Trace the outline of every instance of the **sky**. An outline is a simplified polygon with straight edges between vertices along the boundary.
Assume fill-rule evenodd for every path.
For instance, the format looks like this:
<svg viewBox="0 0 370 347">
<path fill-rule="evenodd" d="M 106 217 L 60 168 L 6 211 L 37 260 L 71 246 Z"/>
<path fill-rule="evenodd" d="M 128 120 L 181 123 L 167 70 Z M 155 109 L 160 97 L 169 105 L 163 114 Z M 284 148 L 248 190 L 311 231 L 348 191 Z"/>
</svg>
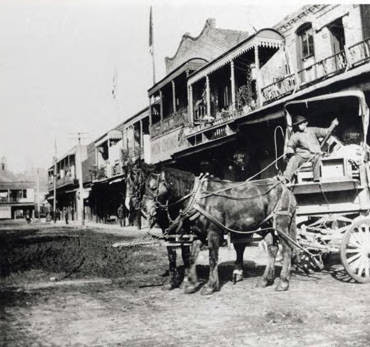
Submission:
<svg viewBox="0 0 370 347">
<path fill-rule="evenodd" d="M 76 132 L 83 132 L 83 143 L 87 144 L 148 105 L 147 91 L 152 84 L 152 63 L 148 48 L 149 8 L 153 5 L 154 45 L 157 81 L 164 76 L 164 57 L 174 55 L 183 34 L 188 31 L 193 37 L 199 34 L 208 18 L 216 18 L 216 27 L 254 32 L 253 26 L 256 30 L 274 25 L 286 15 L 298 9 L 305 3 L 294 1 L 277 2 L 238 0 L 221 1 L 217 0 L 179 0 L 175 1 L 159 0 L 155 1 L 135 0 L 0 0 L 0 156 L 6 156 L 9 169 L 18 172 L 34 167 L 51 167 L 56 142 L 57 155 L 61 156 L 76 143 Z M 116 97 L 111 96 L 114 83 Z"/>
</svg>

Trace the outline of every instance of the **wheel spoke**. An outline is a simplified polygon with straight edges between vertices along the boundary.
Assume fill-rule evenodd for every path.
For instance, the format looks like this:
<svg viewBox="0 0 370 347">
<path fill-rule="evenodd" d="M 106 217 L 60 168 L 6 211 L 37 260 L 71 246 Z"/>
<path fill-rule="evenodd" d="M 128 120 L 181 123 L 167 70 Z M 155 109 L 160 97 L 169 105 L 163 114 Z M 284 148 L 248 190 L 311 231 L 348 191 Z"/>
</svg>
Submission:
<svg viewBox="0 0 370 347">
<path fill-rule="evenodd" d="M 360 248 L 356 246 L 352 246 L 353 248 L 347 248 L 346 250 L 346 254 L 352 254 L 360 252 Z M 349 247 L 350 247 L 350 245 L 348 245 Z"/>
<path fill-rule="evenodd" d="M 350 264 L 349 265 L 352 270 L 353 268 L 354 273 L 356 270 L 357 269 L 358 269 L 361 263 L 361 258 L 359 258 L 357 259 Z"/>
<path fill-rule="evenodd" d="M 361 258 L 360 265 L 358 269 L 358 275 L 362 277 L 362 274 L 365 268 L 364 260 Z"/>
<path fill-rule="evenodd" d="M 355 261 L 361 257 L 361 253 L 356 253 L 356 254 L 347 259 L 347 261 L 349 264 Z"/>
<path fill-rule="evenodd" d="M 352 241 L 357 244 L 361 246 L 361 241 L 359 236 L 357 232 L 353 232 L 351 235 L 351 237 L 350 241 Z"/>
</svg>

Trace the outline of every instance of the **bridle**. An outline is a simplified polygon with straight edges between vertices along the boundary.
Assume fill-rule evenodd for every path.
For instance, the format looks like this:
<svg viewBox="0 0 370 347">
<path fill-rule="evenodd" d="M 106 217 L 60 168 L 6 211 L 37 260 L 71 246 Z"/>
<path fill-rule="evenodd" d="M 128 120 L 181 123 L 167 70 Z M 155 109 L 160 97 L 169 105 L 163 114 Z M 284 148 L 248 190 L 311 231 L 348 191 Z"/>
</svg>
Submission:
<svg viewBox="0 0 370 347">
<path fill-rule="evenodd" d="M 169 221 L 171 224 L 175 221 L 171 217 L 169 211 L 170 208 L 175 206 L 189 199 L 190 199 L 188 206 L 184 209 L 189 210 L 189 206 L 193 204 L 194 198 L 200 187 L 200 185 L 195 184 L 190 192 L 177 200 L 169 204 L 169 200 L 168 198 L 164 204 L 159 201 L 160 193 L 159 188 L 160 190 L 160 184 L 163 184 L 167 192 L 170 192 L 171 188 L 171 183 L 165 182 L 167 181 L 161 178 L 161 174 L 155 174 L 153 173 L 150 175 L 156 177 L 156 182 L 155 189 L 150 188 L 145 190 L 144 198 L 151 199 L 154 203 L 156 211 L 158 209 L 164 211 L 167 215 Z"/>
</svg>

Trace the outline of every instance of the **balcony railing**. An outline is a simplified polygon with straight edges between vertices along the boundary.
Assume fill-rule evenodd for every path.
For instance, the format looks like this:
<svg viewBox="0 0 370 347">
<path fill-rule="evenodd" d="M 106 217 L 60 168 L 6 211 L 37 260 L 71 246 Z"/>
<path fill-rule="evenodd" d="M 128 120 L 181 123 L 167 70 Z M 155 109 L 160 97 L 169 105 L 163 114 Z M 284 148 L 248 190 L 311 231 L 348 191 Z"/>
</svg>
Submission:
<svg viewBox="0 0 370 347">
<path fill-rule="evenodd" d="M 295 76 L 294 74 L 290 74 L 279 80 L 267 86 L 262 89 L 262 93 L 264 100 L 267 100 L 272 101 L 288 94 L 292 92 L 294 89 L 296 85 Z"/>
<path fill-rule="evenodd" d="M 207 109 L 206 105 L 202 104 L 198 104 L 194 109 L 194 120 L 195 122 L 200 120 L 204 118 L 207 114 Z"/>
<path fill-rule="evenodd" d="M 71 184 L 76 184 L 77 180 L 72 176 L 68 175 L 61 178 L 57 178 L 56 184 L 56 188 L 58 188 Z M 54 183 L 53 181 L 49 181 L 49 185 L 48 186 L 49 190 L 52 190 L 53 188 Z"/>
<path fill-rule="evenodd" d="M 96 167 L 92 170 L 90 170 L 91 172 L 91 177 L 93 181 L 96 180 L 103 180 L 117 176 L 121 175 L 123 174 L 122 161 L 118 160 L 113 163 L 115 164 L 106 164 L 102 166 L 98 167 Z"/>
<path fill-rule="evenodd" d="M 348 59 L 351 64 L 351 65 L 356 66 L 370 59 L 370 38 L 367 38 L 367 39 L 349 47 L 348 46 L 348 51 L 349 55 Z"/>
<path fill-rule="evenodd" d="M 164 121 L 152 125 L 151 130 L 151 135 L 153 136 L 157 136 L 159 135 L 167 132 L 181 126 L 182 125 L 186 124 L 187 120 L 187 113 L 185 110 L 181 110 L 177 112 L 164 119 L 162 120 Z"/>
<path fill-rule="evenodd" d="M 347 58 L 344 50 L 315 63 L 307 68 L 301 70 L 297 73 L 299 81 L 301 86 L 307 83 L 310 83 L 321 79 L 325 79 L 329 77 L 342 72 L 346 69 L 347 65 Z"/>
<path fill-rule="evenodd" d="M 350 46 L 346 49 L 315 63 L 310 66 L 298 71 L 296 75 L 292 74 L 288 75 L 281 79 L 261 89 L 264 100 L 264 104 L 266 104 L 281 98 L 291 93 L 296 89 L 302 89 L 308 86 L 341 73 L 352 68 L 362 64 L 370 60 L 370 38 Z"/>
</svg>

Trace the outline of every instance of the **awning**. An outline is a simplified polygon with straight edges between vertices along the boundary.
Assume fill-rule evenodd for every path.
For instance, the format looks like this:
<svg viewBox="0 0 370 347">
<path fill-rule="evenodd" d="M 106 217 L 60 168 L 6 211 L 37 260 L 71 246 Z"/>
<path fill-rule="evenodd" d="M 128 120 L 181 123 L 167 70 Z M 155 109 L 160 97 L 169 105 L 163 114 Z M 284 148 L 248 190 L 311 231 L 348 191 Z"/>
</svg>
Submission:
<svg viewBox="0 0 370 347">
<path fill-rule="evenodd" d="M 346 109 L 354 106 L 356 108 L 356 112 L 361 116 L 368 114 L 368 108 L 365 97 L 364 93 L 360 90 L 350 90 L 348 91 L 338 92 L 334 93 L 321 95 L 314 97 L 298 100 L 288 102 L 284 106 L 287 111 L 292 115 L 299 113 L 313 112 L 318 113 L 327 113 L 329 109 L 332 114 L 336 108 L 342 112 Z"/>
<path fill-rule="evenodd" d="M 204 151 L 208 150 L 212 148 L 218 147 L 222 145 L 230 142 L 235 141 L 235 140 L 236 134 L 226 137 L 212 141 L 210 141 L 200 145 L 191 147 L 176 153 L 171 156 L 173 159 L 177 159 L 185 157 Z"/>
<path fill-rule="evenodd" d="M 212 61 L 202 67 L 191 75 L 188 80 L 188 86 L 191 85 L 227 64 L 228 64 L 234 59 L 250 50 L 254 50 L 255 47 L 264 47 L 278 49 L 284 45 L 284 38 L 279 32 L 274 29 L 270 28 L 265 28 L 260 30 L 256 33 L 250 36 L 243 41 L 238 44 Z"/>
<path fill-rule="evenodd" d="M 107 132 L 107 134 L 97 141 L 95 142 L 95 146 L 98 147 L 109 140 L 121 140 L 122 138 L 122 133 L 120 130 L 114 129 Z"/>
<path fill-rule="evenodd" d="M 208 62 L 205 59 L 201 58 L 192 58 L 182 64 L 174 70 L 172 71 L 148 90 L 149 97 L 156 93 L 157 92 L 166 85 L 172 81 L 177 77 L 183 73 L 187 71 L 192 70 L 196 71 L 197 70 L 202 66 Z"/>
</svg>

